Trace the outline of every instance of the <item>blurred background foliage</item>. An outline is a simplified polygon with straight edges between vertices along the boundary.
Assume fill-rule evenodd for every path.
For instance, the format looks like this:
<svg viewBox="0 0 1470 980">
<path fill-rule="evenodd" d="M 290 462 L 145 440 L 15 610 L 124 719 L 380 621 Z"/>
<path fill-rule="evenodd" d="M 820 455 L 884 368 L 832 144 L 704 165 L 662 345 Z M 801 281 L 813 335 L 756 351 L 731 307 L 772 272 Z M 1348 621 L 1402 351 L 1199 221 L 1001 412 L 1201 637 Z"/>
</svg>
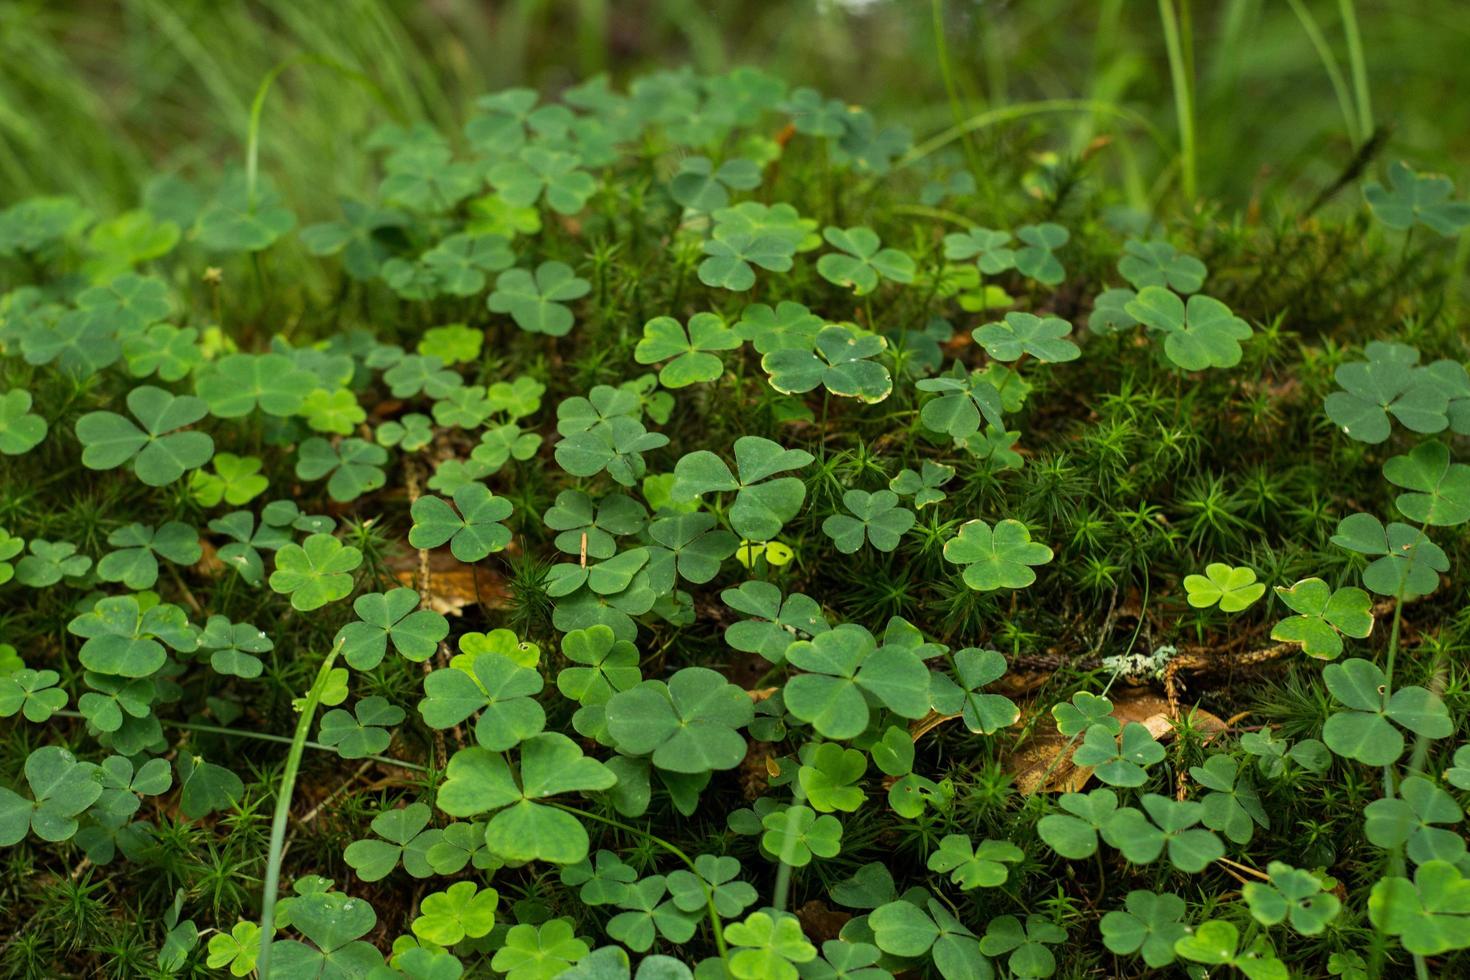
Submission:
<svg viewBox="0 0 1470 980">
<path fill-rule="evenodd" d="M 297 207 L 366 186 L 370 158 L 355 148 L 382 121 L 424 119 L 453 134 L 477 94 L 523 84 L 549 93 L 603 71 L 619 83 L 645 69 L 687 65 L 709 73 L 748 63 L 875 110 L 883 121 L 907 123 L 920 139 L 964 119 L 998 114 L 1008 125 L 983 128 L 971 142 L 972 164 L 983 168 L 985 140 L 1003 140 L 1022 126 L 1060 155 L 1096 154 L 1136 202 L 1160 199 L 1180 178 L 1178 88 L 1171 73 L 1165 7 L 1174 18 L 1178 65 L 1192 75 L 1198 191 L 1230 208 L 1300 208 L 1351 170 L 1360 147 L 1455 175 L 1470 148 L 1470 105 L 1453 95 L 1470 49 L 1470 19 L 1461 0 L 926 0 L 126 0 L 5 0 L 0 15 L 0 201 L 66 191 L 98 205 L 132 206 L 148 173 L 178 170 L 211 171 L 240 160 L 254 95 L 271 68 L 302 55 L 281 77 L 264 108 L 261 162 Z M 1037 110 L 1045 100 L 1091 100 L 1089 109 Z M 1364 75 L 1354 72 L 1352 19 L 1356 20 Z"/>
</svg>

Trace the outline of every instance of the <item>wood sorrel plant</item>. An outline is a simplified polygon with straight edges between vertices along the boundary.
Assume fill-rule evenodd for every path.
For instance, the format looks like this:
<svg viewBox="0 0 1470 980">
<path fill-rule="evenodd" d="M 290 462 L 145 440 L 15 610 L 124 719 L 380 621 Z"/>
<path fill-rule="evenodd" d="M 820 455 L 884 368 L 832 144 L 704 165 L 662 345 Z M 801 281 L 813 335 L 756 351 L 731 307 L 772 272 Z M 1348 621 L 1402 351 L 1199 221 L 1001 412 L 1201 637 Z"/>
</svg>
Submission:
<svg viewBox="0 0 1470 980">
<path fill-rule="evenodd" d="M 0 213 L 0 453 L 0 714 L 9 720 L 0 772 L 0 834 L 15 932 L 0 952 L 8 971 L 38 975 L 225 973 L 325 977 L 1047 977 L 1231 967 L 1250 977 L 1458 974 L 1470 963 L 1470 863 L 1461 826 L 1470 777 L 1459 575 L 1470 511 L 1470 383 L 1456 335 L 1413 267 L 1438 268 L 1438 251 L 1403 247 L 1406 323 L 1350 323 L 1339 336 L 1291 335 L 1293 311 L 1257 306 L 1267 241 L 1198 221 L 1163 225 L 1074 198 L 1046 167 L 987 175 L 989 198 L 964 192 L 958 158 L 838 101 L 744 68 L 723 76 L 651 74 L 620 93 L 598 79 L 548 102 L 521 88 L 486 96 L 460 132 L 387 124 L 366 143 L 382 178 L 353 201 L 285 202 L 254 162 L 246 175 L 158 178 L 126 216 L 98 216 L 68 197 L 24 201 Z M 1470 218 L 1446 181 L 1398 166 L 1365 196 L 1382 226 L 1456 235 Z M 309 262 L 330 268 L 336 292 L 305 294 L 291 272 Z M 1358 247 L 1393 264 L 1402 247 L 1360 220 Z"/>
</svg>

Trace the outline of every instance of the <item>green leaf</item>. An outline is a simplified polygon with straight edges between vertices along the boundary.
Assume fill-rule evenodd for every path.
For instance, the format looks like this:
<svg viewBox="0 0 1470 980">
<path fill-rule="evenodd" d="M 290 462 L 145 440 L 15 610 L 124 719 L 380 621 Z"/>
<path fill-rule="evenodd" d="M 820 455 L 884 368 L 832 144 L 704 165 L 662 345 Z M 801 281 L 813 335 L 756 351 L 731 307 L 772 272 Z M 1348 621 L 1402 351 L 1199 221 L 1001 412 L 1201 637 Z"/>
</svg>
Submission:
<svg viewBox="0 0 1470 980">
<path fill-rule="evenodd" d="M 967 836 L 960 834 L 949 834 L 941 840 L 938 848 L 930 854 L 927 865 L 930 871 L 950 875 L 951 882 L 966 891 L 981 887 L 994 888 L 1004 884 L 1008 876 L 1007 864 L 1018 863 L 1024 859 L 1024 852 L 1008 841 L 984 840 L 977 849 Z"/>
<path fill-rule="evenodd" d="M 1196 608 L 1209 608 L 1218 604 L 1221 610 L 1228 613 L 1240 612 L 1253 604 L 1265 593 L 1265 585 L 1256 581 L 1256 573 L 1248 567 L 1234 567 L 1221 563 L 1210 563 L 1206 568 L 1206 575 L 1190 574 L 1183 581 L 1188 597 L 1189 606 Z"/>
<path fill-rule="evenodd" d="M 456 667 L 432 671 L 424 680 L 425 697 L 419 704 L 420 713 L 429 727 L 443 729 L 458 725 L 476 711 L 484 709 L 476 724 L 475 734 L 478 744 L 493 751 L 505 751 L 540 732 L 545 726 L 545 713 L 534 697 L 544 686 L 539 672 L 519 664 L 503 653 L 488 651 L 477 655 L 467 670 Z"/>
<path fill-rule="evenodd" d="M 693 499 L 712 492 L 736 491 L 736 499 L 729 512 L 731 524 L 736 533 L 750 540 L 767 540 L 778 535 L 783 525 L 798 513 L 805 498 L 805 485 L 795 477 L 773 477 L 778 473 L 807 466 L 814 458 L 803 450 L 786 449 L 768 439 L 754 436 L 743 436 L 735 441 L 734 450 L 738 479 L 717 455 L 703 450 L 683 456 L 676 465 L 672 496 L 676 501 Z"/>
<path fill-rule="evenodd" d="M 205 433 L 194 431 L 178 431 L 204 417 L 208 408 L 203 400 L 189 396 L 175 396 L 151 385 L 131 389 L 126 398 L 127 405 L 138 424 L 119 414 L 105 411 L 89 412 L 77 420 L 76 433 L 84 448 L 81 461 L 89 468 L 100 470 L 112 469 L 130 461 L 138 478 L 149 486 L 164 486 L 208 462 L 214 451 L 214 441 Z"/>
<path fill-rule="evenodd" d="M 510 543 L 511 532 L 502 522 L 511 515 L 513 508 L 507 499 L 495 496 L 484 484 L 470 483 L 456 490 L 452 496 L 457 513 L 441 498 L 425 495 L 412 504 L 411 513 L 414 522 L 409 534 L 409 544 L 416 548 L 434 548 L 448 542 L 453 556 L 463 562 L 475 562 L 503 549 Z"/>
<path fill-rule="evenodd" d="M 1348 586 L 1333 590 L 1320 578 L 1307 578 L 1299 581 L 1289 588 L 1277 586 L 1275 592 L 1287 606 L 1298 614 L 1282 620 L 1272 629 L 1271 639 L 1299 643 L 1308 655 L 1321 659 L 1334 660 L 1343 650 L 1342 636 L 1365 638 L 1371 633 L 1374 621 L 1371 597 L 1360 589 Z"/>
<path fill-rule="evenodd" d="M 912 257 L 896 249 L 882 248 L 880 239 L 870 228 L 858 227 L 845 229 L 829 226 L 823 232 L 824 239 L 840 252 L 823 255 L 818 262 L 818 272 L 831 283 L 851 289 L 857 296 L 869 293 L 876 289 L 881 278 L 900 283 L 913 282 L 915 267 Z"/>
<path fill-rule="evenodd" d="M 873 493 L 853 489 L 844 493 L 843 504 L 854 516 L 834 514 L 823 520 L 822 531 L 832 539 L 837 550 L 844 554 L 854 554 L 867 542 L 880 552 L 892 552 L 898 545 L 903 535 L 912 528 L 916 520 L 914 513 L 899 506 L 899 496 L 891 490 L 881 490 Z"/>
<path fill-rule="evenodd" d="M 1118 271 L 1134 288 L 1139 290 L 1151 287 L 1166 287 L 1182 295 L 1198 292 L 1203 285 L 1207 271 L 1205 264 L 1196 258 L 1182 253 L 1169 242 L 1161 240 L 1143 241 L 1131 239 L 1125 243 L 1123 256 L 1117 264 Z"/>
<path fill-rule="evenodd" d="M 698 265 L 697 273 L 701 282 L 708 286 L 735 291 L 749 290 L 755 283 L 754 265 L 772 271 L 784 272 L 792 269 L 795 247 L 789 239 L 780 235 L 765 234 L 761 235 L 737 233 L 718 225 L 715 236 L 705 241 L 701 248 L 707 257 Z"/>
<path fill-rule="evenodd" d="M 495 923 L 495 911 L 499 901 L 498 892 L 493 888 L 480 889 L 473 881 L 463 881 L 450 885 L 446 890 L 426 895 L 420 905 L 420 913 L 411 923 L 412 932 L 421 939 L 445 947 L 452 946 L 466 938 L 479 938 L 488 934 Z"/>
<path fill-rule="evenodd" d="M 32 396 L 27 390 L 15 389 L 0 395 L 0 454 L 11 455 L 22 455 L 38 445 L 44 438 L 48 429 L 47 421 L 39 415 L 29 414 L 32 403 Z"/>
<path fill-rule="evenodd" d="M 97 564 L 97 575 L 105 581 L 123 583 L 128 589 L 139 590 L 152 588 L 158 577 L 158 556 L 176 564 L 189 565 L 198 561 L 203 553 L 197 530 L 180 522 L 170 521 L 158 528 L 136 523 L 124 526 L 108 535 L 108 543 L 118 549 L 103 557 Z"/>
<path fill-rule="evenodd" d="M 733 328 L 741 340 L 751 342 L 758 353 L 762 355 L 785 349 L 812 351 L 817 336 L 824 326 L 824 321 L 802 304 L 790 301 L 780 301 L 774 309 L 767 304 L 752 304 L 745 307 L 739 320 Z"/>
<path fill-rule="evenodd" d="M 1188 928 L 1180 921 L 1186 910 L 1185 902 L 1178 895 L 1134 889 L 1127 894 L 1124 910 L 1109 911 L 1099 920 L 1104 944 L 1112 952 L 1124 955 L 1138 953 L 1148 966 L 1157 969 L 1175 961 L 1175 944 L 1188 934 Z"/>
<path fill-rule="evenodd" d="M 345 546 L 331 534 L 311 534 L 301 545 L 290 543 L 284 545 L 277 551 L 274 571 L 268 581 L 273 591 L 290 595 L 291 606 L 299 611 L 309 611 L 348 596 L 353 587 L 352 571 L 362 563 L 362 553 L 355 547 Z"/>
<path fill-rule="evenodd" d="M 1052 222 L 1019 227 L 1015 233 L 1024 246 L 1015 252 L 1015 268 L 1024 275 L 1044 285 L 1054 286 L 1061 283 L 1065 276 L 1065 270 L 1053 253 L 1069 241 L 1071 234 L 1063 227 Z"/>
<path fill-rule="evenodd" d="M 541 263 L 534 273 L 521 269 L 512 269 L 498 275 L 495 291 L 488 296 L 487 305 L 491 312 L 510 314 L 520 329 L 559 337 L 567 335 L 576 319 L 567 303 L 586 295 L 592 289 L 589 282 L 576 276 L 569 265 L 555 261 Z"/>
<path fill-rule="evenodd" d="M 1269 926 L 1288 921 L 1292 929 L 1302 935 L 1320 934 L 1339 913 L 1340 901 L 1336 896 L 1322 890 L 1322 884 L 1313 874 L 1274 860 L 1268 866 L 1269 882 L 1250 881 L 1243 886 L 1242 893 L 1256 921 Z"/>
<path fill-rule="evenodd" d="M 894 646 L 878 647 L 871 633 L 856 624 L 843 624 L 834 629 L 791 644 L 786 651 L 786 662 L 806 672 L 789 679 L 782 690 L 787 709 L 797 718 L 808 723 L 828 739 L 851 739 L 862 733 L 871 722 L 867 694 L 903 717 L 918 719 L 929 712 L 929 670 L 912 650 Z"/>
<path fill-rule="evenodd" d="M 794 915 L 778 913 L 776 919 L 763 910 L 752 914 L 743 921 L 727 924 L 724 928 L 724 938 L 735 950 L 730 958 L 730 972 L 741 980 L 796 980 L 799 974 L 795 964 L 810 962 L 816 958 L 817 951 L 803 933 L 800 922 Z"/>
<path fill-rule="evenodd" d="M 1323 728 L 1323 739 L 1334 753 L 1371 765 L 1388 765 L 1398 759 L 1404 749 L 1404 739 L 1395 724 L 1430 739 L 1444 738 L 1453 734 L 1454 727 L 1442 701 L 1428 690 L 1415 686 L 1398 687 L 1385 703 L 1382 692 L 1387 682 L 1381 668 L 1369 661 L 1355 658 L 1325 666 L 1322 678 L 1335 699 L 1349 709 L 1331 714 Z"/>
<path fill-rule="evenodd" d="M 1383 475 L 1389 482 L 1413 492 L 1397 495 L 1396 505 L 1401 513 L 1411 521 L 1422 525 L 1453 526 L 1470 520 L 1470 466 L 1451 462 L 1449 450 L 1442 442 L 1427 441 L 1415 447 L 1409 454 L 1391 457 L 1384 464 Z"/>
<path fill-rule="evenodd" d="M 761 821 L 765 831 L 761 839 L 763 848 L 782 862 L 795 867 L 806 867 L 814 857 L 831 858 L 840 854 L 843 828 L 839 820 L 830 814 L 817 815 L 811 808 L 799 804 L 768 813 Z"/>
<path fill-rule="evenodd" d="M 1135 299 L 1125 305 L 1126 312 L 1148 327 L 1165 335 L 1165 352 L 1171 362 L 1188 371 L 1232 367 L 1240 362 L 1242 355 L 1241 342 L 1253 335 L 1250 326 L 1219 301 L 1203 295 L 1190 296 L 1187 303 L 1174 293 L 1160 286 L 1149 286 L 1140 290 Z"/>
<path fill-rule="evenodd" d="M 1466 880 L 1456 866 L 1446 861 L 1427 861 L 1416 869 L 1413 882 L 1398 876 L 1385 877 L 1375 883 L 1368 901 L 1369 917 L 1375 927 L 1391 935 L 1398 936 L 1405 950 L 1421 956 L 1430 956 L 1470 946 L 1470 880 Z"/>
<path fill-rule="evenodd" d="M 359 621 L 347 624 L 339 630 L 333 642 L 342 644 L 343 659 L 356 670 L 371 670 L 381 663 L 390 640 L 399 655 L 413 662 L 423 662 L 429 659 L 450 631 L 447 620 L 437 612 L 419 609 L 420 597 L 414 589 L 398 588 L 385 593 L 368 593 L 356 598 L 353 607 Z"/>
<path fill-rule="evenodd" d="M 892 379 L 886 367 L 872 359 L 887 348 L 887 341 L 879 335 L 859 333 L 855 329 L 840 325 L 822 327 L 814 339 L 815 352 L 809 349 L 781 348 L 763 356 L 761 363 L 773 388 L 785 394 L 800 394 L 820 386 L 836 396 L 856 398 L 868 405 L 887 399 L 892 390 Z"/>
<path fill-rule="evenodd" d="M 974 331 L 974 338 L 990 356 L 1000 361 L 1011 362 L 1028 355 L 1039 361 L 1053 363 L 1071 361 L 1080 357 L 1080 349 L 1066 337 L 1071 333 L 1071 324 L 1057 317 L 1040 317 L 1024 312 L 1006 313 L 1004 321 L 985 324 Z"/>
<path fill-rule="evenodd" d="M 667 683 L 648 679 L 632 689 L 614 694 L 606 705 L 607 728 L 621 751 L 635 755 L 650 755 L 655 766 L 672 772 L 693 774 L 735 768 L 745 756 L 746 743 L 737 730 L 750 723 L 755 713 L 746 692 L 725 680 L 721 674 L 704 667 L 686 667 L 675 673 Z"/>
<path fill-rule="evenodd" d="M 651 319 L 644 325 L 643 338 L 635 348 L 634 357 L 639 364 L 651 364 L 669 360 L 659 372 L 659 381 L 665 388 L 678 388 L 697 383 L 715 381 L 723 374 L 724 364 L 712 351 L 736 349 L 742 342 L 717 314 L 697 313 L 688 320 L 687 327 L 683 327 L 672 317 L 662 316 Z"/>
<path fill-rule="evenodd" d="M 1397 230 L 1408 230 L 1417 225 L 1422 225 L 1445 236 L 1453 236 L 1470 224 L 1470 204 L 1450 200 L 1454 188 L 1450 178 L 1441 175 L 1416 173 L 1405 161 L 1395 161 L 1388 170 L 1389 184 L 1387 188 L 1375 180 L 1364 186 L 1364 196 L 1374 214 L 1385 226 Z"/>
<path fill-rule="evenodd" d="M 1002 588 L 1017 589 L 1029 586 L 1037 578 L 1030 566 L 1047 564 L 1054 555 L 1049 547 L 1031 541 L 1029 529 L 1019 521 L 1006 518 L 993 527 L 982 520 L 973 520 L 961 525 L 957 536 L 946 542 L 942 553 L 946 561 L 964 566 L 963 579 L 970 588 L 980 591 L 991 591 Z"/>
<path fill-rule="evenodd" d="M 311 373 L 301 369 L 286 355 L 275 352 L 262 354 L 239 353 L 226 355 L 214 364 L 201 370 L 196 378 L 196 390 L 208 405 L 210 414 L 218 418 L 238 418 L 248 415 L 257 408 L 269 415 L 280 417 L 293 415 L 300 411 L 307 392 L 315 386 Z"/>
<path fill-rule="evenodd" d="M 1354 440 L 1374 444 L 1384 442 L 1391 433 L 1390 415 L 1412 431 L 1423 433 L 1440 432 L 1448 426 L 1449 392 L 1429 367 L 1416 367 L 1419 355 L 1416 349 L 1401 344 L 1372 342 L 1364 349 L 1367 361 L 1342 364 L 1335 370 L 1335 380 L 1343 390 L 1330 393 L 1323 404 L 1329 418 Z"/>
<path fill-rule="evenodd" d="M 1438 573 L 1449 570 L 1448 557 L 1421 530 L 1395 521 L 1386 527 L 1371 514 L 1351 514 L 1341 521 L 1330 541 L 1344 549 L 1376 557 L 1362 572 L 1363 584 L 1368 590 L 1383 595 L 1409 599 L 1432 593 L 1439 585 Z"/>
</svg>

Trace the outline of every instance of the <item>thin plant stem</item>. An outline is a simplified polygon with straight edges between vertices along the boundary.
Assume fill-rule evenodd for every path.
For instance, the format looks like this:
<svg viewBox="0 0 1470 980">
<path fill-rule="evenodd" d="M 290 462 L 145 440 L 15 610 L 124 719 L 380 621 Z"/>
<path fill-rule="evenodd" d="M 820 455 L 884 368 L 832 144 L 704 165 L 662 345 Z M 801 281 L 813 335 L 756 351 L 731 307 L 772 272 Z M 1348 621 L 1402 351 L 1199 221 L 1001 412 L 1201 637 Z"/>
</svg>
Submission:
<svg viewBox="0 0 1470 980">
<path fill-rule="evenodd" d="M 1190 205 L 1195 201 L 1197 193 L 1197 174 L 1193 93 L 1193 85 L 1188 68 L 1179 23 L 1172 0 L 1157 0 L 1170 70 L 1179 136 L 1181 180 L 1183 193 Z"/>
<path fill-rule="evenodd" d="M 277 795 L 270 836 L 267 862 L 263 886 L 260 928 L 260 948 L 257 959 L 258 976 L 263 980 L 269 980 L 269 957 L 274 929 L 274 908 L 278 891 L 280 872 L 294 786 L 314 715 L 326 688 L 331 669 L 344 643 L 345 639 L 337 642 L 324 660 L 306 697 L 286 761 Z"/>
<path fill-rule="evenodd" d="M 1374 130 L 1374 116 L 1371 103 L 1371 96 L 1361 36 L 1357 18 L 1354 0 L 1339 0 L 1339 9 L 1347 44 L 1349 65 L 1356 99 L 1359 131 L 1365 140 Z"/>
<path fill-rule="evenodd" d="M 1347 82 L 1333 52 L 1310 9 L 1300 0 L 1287 0 L 1318 55 L 1338 102 L 1349 138 L 1355 149 L 1370 135 L 1361 130 L 1357 111 Z"/>
</svg>

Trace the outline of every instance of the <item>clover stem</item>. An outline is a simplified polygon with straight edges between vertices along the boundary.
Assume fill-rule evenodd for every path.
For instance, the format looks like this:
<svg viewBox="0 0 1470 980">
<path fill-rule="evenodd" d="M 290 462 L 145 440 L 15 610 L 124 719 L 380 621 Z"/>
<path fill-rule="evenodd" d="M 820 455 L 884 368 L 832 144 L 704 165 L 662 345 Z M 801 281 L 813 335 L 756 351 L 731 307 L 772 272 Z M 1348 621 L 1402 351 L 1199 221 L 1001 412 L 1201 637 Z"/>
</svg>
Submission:
<svg viewBox="0 0 1470 980">
<path fill-rule="evenodd" d="M 269 980 L 269 956 L 274 928 L 274 911 L 284 850 L 286 832 L 294 786 L 315 712 L 325 691 L 332 666 L 345 643 L 345 638 L 338 640 L 324 660 L 306 697 L 286 761 L 277 796 L 270 837 L 267 865 L 263 884 L 260 929 L 260 949 L 257 960 L 258 975 L 263 980 Z"/>
<path fill-rule="evenodd" d="M 548 801 L 548 805 L 579 817 L 589 818 L 643 838 L 665 849 L 684 863 L 702 884 L 706 891 L 708 912 L 719 956 L 722 961 L 728 962 L 728 952 L 723 933 L 722 921 L 714 903 L 713 892 L 698 870 L 694 862 L 684 851 L 668 841 L 624 822 L 554 801 Z"/>
<path fill-rule="evenodd" d="M 1396 598 L 1394 613 L 1391 622 L 1389 641 L 1385 662 L 1384 675 L 1385 679 L 1382 694 L 1383 711 L 1387 711 L 1392 692 L 1393 676 L 1400 638 L 1403 600 L 1401 587 L 1400 594 Z M 1383 768 L 1384 797 L 1391 799 L 1395 796 L 1393 775 L 1395 767 L 1393 763 L 1389 763 Z"/>
<path fill-rule="evenodd" d="M 1158 5 L 1170 71 L 1179 133 L 1181 180 L 1182 189 L 1189 205 L 1194 203 L 1197 191 L 1193 85 L 1189 72 L 1179 19 L 1176 15 L 1173 0 L 1159 0 Z"/>
<path fill-rule="evenodd" d="M 245 738 L 290 745 L 294 743 L 294 738 L 267 733 L 247 731 L 223 726 L 167 720 L 160 720 L 159 724 L 180 730 Z M 431 771 L 430 767 L 407 761 L 379 755 L 362 756 L 364 760 L 409 770 L 426 773 Z M 305 748 L 336 753 L 336 747 L 309 740 L 302 743 Z M 53 713 L 53 716 L 84 720 L 89 720 L 81 712 L 70 710 L 61 710 Z"/>
<path fill-rule="evenodd" d="M 796 806 L 788 807 L 784 841 L 773 894 L 773 907 L 779 911 L 785 912 L 793 866 L 790 862 L 798 838 L 796 814 L 800 811 Z"/>
</svg>

